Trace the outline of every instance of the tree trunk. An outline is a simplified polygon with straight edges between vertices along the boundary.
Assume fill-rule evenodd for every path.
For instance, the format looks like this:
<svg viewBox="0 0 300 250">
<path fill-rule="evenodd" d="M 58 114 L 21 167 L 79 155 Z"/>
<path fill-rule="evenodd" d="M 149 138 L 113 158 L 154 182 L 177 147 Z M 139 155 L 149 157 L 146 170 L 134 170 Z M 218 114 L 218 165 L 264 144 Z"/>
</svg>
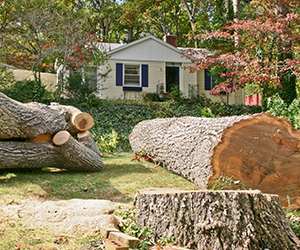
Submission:
<svg viewBox="0 0 300 250">
<path fill-rule="evenodd" d="M 278 196 L 274 195 L 263 194 L 256 190 L 252 191 L 185 191 L 158 189 L 139 190 L 136 196 L 135 202 L 137 209 L 136 219 L 139 224 L 144 227 L 148 227 L 158 233 L 158 237 L 172 237 L 177 244 L 193 249 L 204 250 L 213 250 L 228 249 L 243 250 L 280 249 L 284 250 L 299 249 L 300 245 L 299 240 L 290 227 L 284 212 L 279 201 Z"/>
<path fill-rule="evenodd" d="M 133 130 L 129 138 L 134 154 L 140 154 L 144 152 L 144 156 L 150 157 L 155 162 L 160 163 L 169 170 L 183 176 L 202 188 L 212 187 L 216 180 L 222 176 L 238 180 L 249 188 L 258 189 L 267 193 L 279 194 L 281 200 L 284 206 L 288 206 L 287 195 L 289 196 L 292 208 L 300 208 L 300 184 L 299 180 L 300 174 L 300 142 L 300 132 L 292 128 L 292 124 L 283 118 L 274 117 L 266 114 L 260 114 L 251 116 L 238 116 L 218 118 L 203 118 L 187 117 L 150 120 L 139 123 Z"/>
<path fill-rule="evenodd" d="M 67 130 L 67 123 L 64 117 L 46 105 L 37 103 L 33 103 L 23 104 L 11 99 L 0 92 L 0 140 L 7 139 L 32 139 L 36 137 L 41 134 L 49 134 L 53 135 L 61 130 Z"/>
<path fill-rule="evenodd" d="M 38 103 L 31 103 L 25 104 L 12 100 L 0 92 L 0 169 L 13 168 L 37 168 L 52 167 L 75 170 L 96 171 L 101 170 L 103 165 L 101 157 L 101 153 L 88 130 L 93 126 L 93 119 L 89 114 L 83 113 L 78 109 L 71 106 L 49 106 Z"/>
</svg>

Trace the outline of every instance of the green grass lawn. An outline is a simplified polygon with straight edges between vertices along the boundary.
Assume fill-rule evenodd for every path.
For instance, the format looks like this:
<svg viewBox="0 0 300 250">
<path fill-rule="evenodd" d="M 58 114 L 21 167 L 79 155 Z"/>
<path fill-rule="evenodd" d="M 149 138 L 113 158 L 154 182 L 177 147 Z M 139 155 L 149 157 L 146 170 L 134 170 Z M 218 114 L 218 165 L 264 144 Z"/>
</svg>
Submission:
<svg viewBox="0 0 300 250">
<path fill-rule="evenodd" d="M 132 204 L 137 190 L 145 188 L 172 188 L 190 190 L 196 190 L 197 186 L 183 178 L 175 174 L 169 172 L 163 168 L 144 161 L 134 161 L 134 154 L 119 154 L 115 156 L 103 156 L 104 165 L 103 170 L 99 172 L 90 173 L 84 172 L 71 172 L 54 169 L 12 171 L 14 170 L 1 170 L 0 175 L 0 205 L 18 204 L 23 199 L 31 198 L 36 199 L 55 199 L 64 200 L 76 198 L 83 199 L 105 199 L 117 202 Z M 4 217 L 0 208 L 0 249 L 6 250 L 15 249 L 47 249 L 51 250 L 60 249 L 102 249 L 97 247 L 97 243 L 99 239 L 100 235 L 88 236 L 79 235 L 65 236 L 59 236 L 42 229 L 30 228 L 19 219 L 12 221 Z"/>
</svg>

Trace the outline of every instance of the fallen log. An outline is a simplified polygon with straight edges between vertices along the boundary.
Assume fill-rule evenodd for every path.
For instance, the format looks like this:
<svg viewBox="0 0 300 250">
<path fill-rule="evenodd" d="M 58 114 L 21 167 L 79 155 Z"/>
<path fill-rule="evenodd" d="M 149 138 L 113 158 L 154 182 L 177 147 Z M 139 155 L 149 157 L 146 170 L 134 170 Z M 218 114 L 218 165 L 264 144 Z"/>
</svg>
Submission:
<svg viewBox="0 0 300 250">
<path fill-rule="evenodd" d="M 258 189 L 266 193 L 278 194 L 284 207 L 288 206 L 287 194 L 292 208 L 300 208 L 300 131 L 293 129 L 292 125 L 284 118 L 271 116 L 263 113 L 251 116 L 238 116 L 218 118 L 206 118 L 186 117 L 148 120 L 140 123 L 134 128 L 129 138 L 132 149 L 135 154 L 142 154 L 161 164 L 169 170 L 183 176 L 202 188 L 211 188 L 216 180 L 222 176 L 238 180 L 249 188 Z"/>
<path fill-rule="evenodd" d="M 8 97 L 0 92 L 0 140 L 7 139 L 33 139 L 37 137 L 42 134 L 48 134 L 53 135 L 58 132 L 62 130 L 67 130 L 68 126 L 66 121 L 64 117 L 58 112 L 46 105 L 38 103 L 32 103 L 24 104 L 14 100 Z"/>
<path fill-rule="evenodd" d="M 257 190 L 247 191 L 213 191 L 209 190 L 193 191 L 186 191 L 159 189 L 147 189 L 138 191 L 135 200 L 137 211 L 136 217 L 137 223 L 144 227 L 149 228 L 157 233 L 158 237 L 170 237 L 174 239 L 177 244 L 193 249 L 204 250 L 234 249 L 238 250 L 271 249 L 291 250 L 300 248 L 300 241 L 290 227 L 277 195 L 273 195 L 263 194 Z"/>
<path fill-rule="evenodd" d="M 11 99 L 0 92 L 0 169 L 13 168 L 35 168 L 54 167 L 72 170 L 91 171 L 98 171 L 102 169 L 102 162 L 101 153 L 92 136 L 88 131 L 94 124 L 93 119 L 89 114 L 85 113 L 74 107 L 58 105 L 59 106 L 46 105 L 38 103 L 30 103 L 24 104 Z"/>
</svg>

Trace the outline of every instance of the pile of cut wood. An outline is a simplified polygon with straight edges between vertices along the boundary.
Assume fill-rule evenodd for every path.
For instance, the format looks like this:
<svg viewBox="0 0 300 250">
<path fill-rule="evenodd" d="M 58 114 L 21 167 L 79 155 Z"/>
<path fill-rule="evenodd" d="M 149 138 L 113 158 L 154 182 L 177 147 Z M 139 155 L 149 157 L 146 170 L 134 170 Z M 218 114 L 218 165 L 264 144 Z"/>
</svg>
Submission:
<svg viewBox="0 0 300 250">
<path fill-rule="evenodd" d="M 55 104 L 51 105 L 46 105 L 38 103 L 30 103 L 24 104 L 11 99 L 0 92 L 0 169 L 13 168 L 38 168 L 51 167 L 74 170 L 87 171 L 98 171 L 102 169 L 103 164 L 100 151 L 95 142 L 92 136 L 88 130 L 94 125 L 92 116 L 82 112 L 78 109 L 74 107 Z"/>
</svg>

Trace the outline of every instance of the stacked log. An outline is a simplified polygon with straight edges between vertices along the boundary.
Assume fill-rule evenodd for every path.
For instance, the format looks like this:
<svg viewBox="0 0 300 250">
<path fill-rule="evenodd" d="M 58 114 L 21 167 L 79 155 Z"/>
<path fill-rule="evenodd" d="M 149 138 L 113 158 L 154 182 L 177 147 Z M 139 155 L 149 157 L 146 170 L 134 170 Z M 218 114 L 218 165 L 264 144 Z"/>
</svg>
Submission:
<svg viewBox="0 0 300 250">
<path fill-rule="evenodd" d="M 141 226 L 150 228 L 158 234 L 158 237 L 172 237 L 178 245 L 184 246 L 190 249 L 207 250 L 233 249 L 238 250 L 251 250 L 272 249 L 291 250 L 300 248 L 300 241 L 290 227 L 277 195 L 271 195 L 263 194 L 257 190 L 249 191 L 213 191 L 209 190 L 195 191 L 184 191 L 160 189 L 147 189 L 138 191 L 135 201 L 137 209 L 136 220 Z"/>
<path fill-rule="evenodd" d="M 236 116 L 219 118 L 189 117 L 158 119 L 143 121 L 136 125 L 129 138 L 133 152 L 150 158 L 157 163 L 161 163 L 165 168 L 182 176 L 193 182 L 201 188 L 211 188 L 219 177 L 226 177 L 238 180 L 248 188 L 261 190 L 266 193 L 278 194 L 284 207 L 288 206 L 287 196 L 289 196 L 290 206 L 295 209 L 300 208 L 300 131 L 293 129 L 292 124 L 282 117 L 276 117 L 262 113 L 250 116 Z"/>
<path fill-rule="evenodd" d="M 9 168 L 38 168 L 51 167 L 75 170 L 96 171 L 101 170 L 103 165 L 100 151 L 88 130 L 94 125 L 92 116 L 82 112 L 78 109 L 72 106 L 54 105 L 47 105 L 39 103 L 30 103 L 24 104 L 11 99 L 0 92 L 0 168 L 4 169 Z"/>
</svg>

